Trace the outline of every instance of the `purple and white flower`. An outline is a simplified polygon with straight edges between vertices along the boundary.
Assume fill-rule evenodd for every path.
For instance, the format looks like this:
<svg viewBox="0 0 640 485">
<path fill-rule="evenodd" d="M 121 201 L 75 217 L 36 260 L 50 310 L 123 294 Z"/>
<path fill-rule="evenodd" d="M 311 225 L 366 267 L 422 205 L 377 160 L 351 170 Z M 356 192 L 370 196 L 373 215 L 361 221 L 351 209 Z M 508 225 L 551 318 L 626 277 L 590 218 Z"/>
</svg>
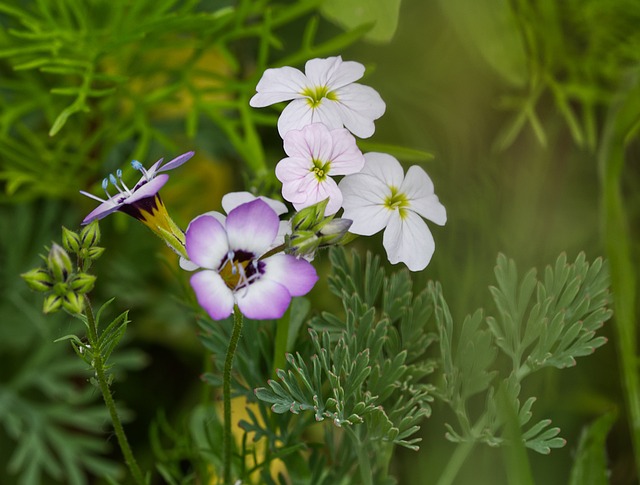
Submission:
<svg viewBox="0 0 640 485">
<path fill-rule="evenodd" d="M 283 197 L 294 205 L 297 211 L 329 198 L 324 215 L 334 215 L 342 206 L 342 194 L 332 176 L 358 173 L 364 165 L 365 159 L 348 130 L 342 128 L 330 130 L 322 123 L 314 123 L 299 130 L 288 131 L 284 139 L 284 149 L 288 156 L 280 161 L 276 167 L 276 177 L 283 183 L 282 192 Z"/>
<path fill-rule="evenodd" d="M 201 215 L 191 222 L 186 232 L 186 248 L 189 259 L 203 269 L 193 275 L 190 280 L 198 302 L 215 321 L 230 316 L 235 304 L 246 317 L 254 319 L 279 319 L 289 306 L 292 297 L 304 295 L 312 289 L 318 277 L 314 267 L 306 260 L 280 253 L 260 259 L 273 245 L 279 230 L 279 215 L 263 201 L 258 199 L 233 208 L 223 222 L 208 214 Z"/>
<path fill-rule="evenodd" d="M 375 131 L 374 121 L 384 115 L 386 105 L 374 88 L 354 83 L 364 75 L 365 69 L 359 62 L 343 61 L 340 56 L 323 59 L 311 59 L 305 65 L 305 73 L 291 67 L 272 68 L 265 71 L 256 88 L 257 93 L 250 99 L 251 107 L 263 107 L 284 101 L 293 100 L 283 111 L 278 121 L 278 130 L 283 139 L 289 130 L 299 129 L 314 122 L 322 122 L 330 128 L 345 127 L 355 135 L 361 138 L 369 138 Z"/>
<path fill-rule="evenodd" d="M 420 271 L 428 265 L 435 250 L 435 243 L 432 235 L 422 217 L 429 219 L 439 225 L 445 225 L 447 217 L 445 208 L 434 193 L 434 185 L 424 170 L 417 166 L 410 167 L 406 176 L 399 162 L 391 155 L 380 153 L 367 153 L 365 167 L 360 173 L 347 176 L 338 184 L 343 194 L 344 218 L 353 220 L 349 232 L 361 235 L 372 235 L 384 229 L 383 242 L 389 261 L 393 264 L 403 261 L 411 271 Z"/>
<path fill-rule="evenodd" d="M 134 160 L 131 164 L 137 170 L 141 171 L 143 175 L 133 188 L 129 189 L 122 179 L 122 171 L 118 169 L 115 176 L 112 174 L 102 182 L 102 187 L 108 199 L 103 199 L 87 192 L 81 190 L 80 193 L 102 203 L 85 217 L 81 224 L 87 224 L 95 220 L 99 220 L 116 211 L 124 212 L 140 220 L 146 218 L 144 213 L 151 214 L 158 211 L 158 203 L 162 205 L 158 193 L 169 177 L 167 174 L 157 174 L 179 167 L 193 156 L 195 152 L 191 151 L 183 154 L 163 165 L 163 159 L 158 160 L 149 170 L 145 169 L 140 162 Z M 113 195 L 108 192 L 109 182 L 114 187 L 117 193 Z"/>
</svg>

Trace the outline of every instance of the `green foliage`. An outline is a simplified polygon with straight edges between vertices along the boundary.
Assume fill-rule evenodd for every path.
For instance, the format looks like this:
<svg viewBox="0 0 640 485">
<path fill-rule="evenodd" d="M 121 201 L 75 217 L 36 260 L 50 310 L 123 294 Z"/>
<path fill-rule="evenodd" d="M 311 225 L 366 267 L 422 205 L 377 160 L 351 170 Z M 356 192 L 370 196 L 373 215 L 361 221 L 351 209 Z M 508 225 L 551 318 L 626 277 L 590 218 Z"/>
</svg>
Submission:
<svg viewBox="0 0 640 485">
<path fill-rule="evenodd" d="M 582 252 L 573 263 L 567 264 L 566 255 L 562 254 L 553 267 L 547 266 L 542 282 L 537 279 L 535 270 L 528 271 L 519 283 L 516 265 L 503 255 L 499 255 L 495 271 L 498 286 L 489 288 L 501 318 L 484 317 L 480 309 L 471 316 L 466 317 L 458 334 L 439 285 L 432 284 L 436 319 L 440 336 L 440 347 L 442 359 L 443 383 L 438 390 L 440 396 L 451 405 L 459 424 L 459 430 L 448 424 L 447 438 L 453 441 L 481 441 L 493 446 L 505 443 L 504 429 L 510 413 L 515 413 L 525 446 L 539 453 L 548 454 L 552 448 L 564 446 L 565 441 L 557 436 L 560 431 L 558 427 L 550 428 L 551 420 L 545 419 L 530 424 L 535 397 L 528 397 L 522 404 L 520 400 L 521 383 L 526 376 L 544 367 L 550 366 L 561 368 L 575 365 L 575 358 L 593 353 L 595 349 L 606 342 L 605 337 L 598 337 L 594 334 L 610 316 L 607 267 L 600 258 L 589 264 Z M 480 417 L 473 419 L 468 413 L 468 399 L 479 393 L 486 393 L 486 409 Z M 496 381 L 500 373 L 492 366 L 499 350 L 509 358 L 511 365 L 508 374 Z M 496 397 L 501 395 L 505 398 L 501 401 Z"/>
<path fill-rule="evenodd" d="M 323 0 L 321 12 L 328 18 L 337 24 L 349 29 L 364 25 L 371 24 L 370 30 L 363 38 L 373 42 L 390 42 L 397 29 L 401 0 L 369 0 L 365 6 L 359 0 Z"/>
<path fill-rule="evenodd" d="M 585 429 L 584 429 L 579 442 L 573 467 L 571 473 L 569 485 L 607 485 L 609 483 L 609 474 L 607 461 L 606 444 L 607 437 L 616 419 L 616 414 L 612 412 L 604 415 L 599 418 Z"/>
<path fill-rule="evenodd" d="M 250 109 L 248 101 L 262 72 L 270 65 L 289 65 L 340 51 L 366 33 L 368 26 L 316 42 L 319 19 L 311 14 L 322 3 L 318 0 L 301 0 L 292 3 L 243 0 L 235 4 L 169 0 L 128 2 L 99 0 L 89 5 L 77 0 L 34 1 L 0 5 L 0 59 L 6 62 L 0 86 L 0 156 L 4 161 L 0 174 L 7 195 L 64 197 L 83 189 L 102 175 L 106 164 L 119 166 L 123 157 L 144 160 L 160 146 L 165 151 L 178 151 L 177 139 L 171 132 L 182 132 L 191 139 L 204 135 L 210 141 L 212 134 L 223 146 L 231 144 L 257 182 L 271 181 L 258 126 L 275 126 L 276 116 Z M 285 52 L 282 36 L 293 22 L 306 24 L 299 49 Z M 269 60 L 274 49 L 286 57 L 273 63 Z"/>
</svg>

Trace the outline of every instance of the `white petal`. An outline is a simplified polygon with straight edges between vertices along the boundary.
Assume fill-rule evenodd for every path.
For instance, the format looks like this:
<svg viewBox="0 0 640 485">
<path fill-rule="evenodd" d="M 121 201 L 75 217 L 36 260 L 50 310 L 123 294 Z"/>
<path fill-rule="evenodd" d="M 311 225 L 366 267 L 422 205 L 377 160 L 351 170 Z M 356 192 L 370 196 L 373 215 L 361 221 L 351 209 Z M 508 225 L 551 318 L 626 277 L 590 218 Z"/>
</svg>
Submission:
<svg viewBox="0 0 640 485">
<path fill-rule="evenodd" d="M 383 153 L 371 152 L 365 154 L 365 165 L 360 173 L 365 174 L 369 174 L 373 176 L 377 179 L 384 182 L 386 186 L 399 189 L 403 182 L 404 178 L 404 171 L 400 163 L 393 156 Z M 387 193 L 388 191 L 384 193 L 387 197 Z"/>
<path fill-rule="evenodd" d="M 358 173 L 344 177 L 339 184 L 339 188 L 342 192 L 344 212 L 342 217 L 354 221 L 349 230 L 352 234 L 369 235 L 377 233 L 387 225 L 392 212 L 384 206 L 384 198 L 390 194 L 390 189 L 380 180 L 369 174 Z"/>
<path fill-rule="evenodd" d="M 408 171 L 404 181 L 399 190 L 406 195 L 409 201 L 411 210 L 432 221 L 440 225 L 444 225 L 447 219 L 445 207 L 439 202 L 438 198 L 434 193 L 434 187 L 432 181 L 423 169 L 418 166 L 411 166 Z"/>
<path fill-rule="evenodd" d="M 198 265 L 187 259 L 183 257 L 180 257 L 179 262 L 179 266 L 184 270 L 189 271 L 193 271 L 200 268 Z"/>
<path fill-rule="evenodd" d="M 364 166 L 365 162 L 365 158 L 357 146 L 355 138 L 348 130 L 342 128 L 331 131 L 332 145 L 332 150 L 330 156 L 331 163 L 329 175 L 346 175 L 360 172 Z"/>
<path fill-rule="evenodd" d="M 435 244 L 432 235 L 423 219 L 418 215 L 408 210 L 405 217 L 401 218 L 397 212 L 391 218 L 383 236 L 383 244 L 386 250 L 389 261 L 393 264 L 400 262 L 405 263 L 409 270 L 414 271 L 424 270 L 430 261 L 435 249 Z"/>
<path fill-rule="evenodd" d="M 339 105 L 341 118 L 344 126 L 357 136 L 363 138 L 368 138 L 375 132 L 375 126 L 373 121 L 379 118 L 384 114 L 386 107 L 385 103 L 376 91 L 370 87 L 358 84 L 350 84 L 334 92 L 338 100 L 334 102 Z"/>
<path fill-rule="evenodd" d="M 313 122 L 313 110 L 305 97 L 304 99 L 294 99 L 290 104 L 285 107 L 278 120 L 278 132 L 283 139 L 288 132 L 292 130 L 298 130 Z"/>
<path fill-rule="evenodd" d="M 195 291 L 197 300 L 200 306 L 205 309 L 210 316 L 215 320 L 225 319 L 232 314 L 234 302 L 233 292 L 227 286 L 220 275 L 214 271 L 205 270 L 197 273 L 192 276 L 190 280 L 191 285 Z"/>
<path fill-rule="evenodd" d="M 280 102 L 302 97 L 302 93 L 308 85 L 309 81 L 303 73 L 297 69 L 288 66 L 286 67 L 267 69 L 258 83 L 256 87 L 257 94 L 252 97 L 249 103 L 251 107 L 263 107 Z"/>
<path fill-rule="evenodd" d="M 313 176 L 313 181 L 305 186 L 301 185 L 299 191 L 306 193 L 306 199 L 302 203 L 292 202 L 297 211 L 317 203 L 325 199 L 330 198 L 325 209 L 325 217 L 334 214 L 341 208 L 343 198 L 342 194 L 335 181 L 329 177 L 320 183 Z"/>
<path fill-rule="evenodd" d="M 246 191 L 240 191 L 238 192 L 234 192 L 228 193 L 222 197 L 222 206 L 227 214 L 236 207 L 244 203 L 250 202 L 258 198 L 262 200 L 279 215 L 286 213 L 288 209 L 285 204 L 279 201 L 262 196 L 257 197 Z"/>
<path fill-rule="evenodd" d="M 230 248 L 229 247 L 226 233 L 224 228 L 220 222 L 215 218 L 209 215 L 201 215 L 190 222 L 185 235 L 187 255 L 192 262 L 203 268 L 217 269 Z"/>
<path fill-rule="evenodd" d="M 324 59 L 313 59 L 306 62 L 305 69 L 305 74 L 314 87 L 326 86 L 331 90 L 337 89 L 354 82 L 359 79 L 364 75 L 365 69 L 363 65 L 357 62 L 351 61 L 342 61 L 341 57 L 332 57 Z"/>
<path fill-rule="evenodd" d="M 312 118 L 313 123 L 321 123 L 330 129 L 338 129 L 343 127 L 343 123 L 340 108 L 337 102 L 325 98 L 313 109 Z"/>
</svg>

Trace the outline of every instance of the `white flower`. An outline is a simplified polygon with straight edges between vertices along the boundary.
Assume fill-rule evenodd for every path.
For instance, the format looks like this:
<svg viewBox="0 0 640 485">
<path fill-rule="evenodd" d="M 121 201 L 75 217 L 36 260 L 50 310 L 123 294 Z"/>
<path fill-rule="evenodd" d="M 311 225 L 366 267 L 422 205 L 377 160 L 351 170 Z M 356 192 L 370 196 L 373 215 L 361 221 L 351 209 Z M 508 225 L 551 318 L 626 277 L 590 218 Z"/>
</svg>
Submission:
<svg viewBox="0 0 640 485">
<path fill-rule="evenodd" d="M 345 127 L 355 135 L 362 138 L 369 138 L 375 131 L 374 121 L 385 113 L 385 104 L 374 88 L 354 83 L 363 76 L 365 70 L 362 64 L 351 61 L 343 62 L 341 57 L 333 57 L 325 59 L 311 59 L 305 65 L 305 73 L 291 67 L 273 68 L 265 71 L 256 88 L 257 93 L 250 99 L 251 107 L 263 107 L 284 101 L 293 100 L 283 111 L 278 121 L 278 129 L 282 139 L 289 130 L 298 129 L 315 122 L 321 122 L 331 129 Z"/>
<path fill-rule="evenodd" d="M 314 123 L 299 130 L 291 130 L 284 137 L 284 149 L 288 156 L 280 161 L 276 167 L 276 177 L 283 183 L 282 194 L 285 199 L 292 202 L 297 211 L 329 198 L 324 215 L 328 216 L 336 213 L 342 205 L 342 195 L 336 182 L 330 176 L 352 174 L 360 171 L 364 165 L 365 159 L 355 142 L 355 138 L 344 128 L 329 130 L 323 123 Z"/>
<path fill-rule="evenodd" d="M 344 218 L 353 220 L 350 232 L 361 235 L 372 235 L 384 229 L 383 241 L 389 260 L 393 264 L 403 261 L 411 271 L 420 271 L 427 266 L 434 252 L 435 244 L 432 235 L 422 217 L 441 225 L 446 224 L 446 210 L 435 195 L 432 181 L 423 169 L 417 166 L 410 167 L 406 176 L 399 162 L 392 156 L 381 153 L 366 153 L 364 169 L 359 173 L 346 176 L 339 184 L 343 196 Z"/>
</svg>

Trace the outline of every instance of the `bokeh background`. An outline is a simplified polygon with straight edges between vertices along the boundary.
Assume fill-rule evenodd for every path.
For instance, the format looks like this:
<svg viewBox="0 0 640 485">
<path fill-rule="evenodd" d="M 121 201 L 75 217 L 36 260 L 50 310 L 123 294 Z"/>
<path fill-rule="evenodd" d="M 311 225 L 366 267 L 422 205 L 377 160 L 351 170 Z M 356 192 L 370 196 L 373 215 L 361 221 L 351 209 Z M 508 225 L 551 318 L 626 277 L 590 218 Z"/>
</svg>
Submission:
<svg viewBox="0 0 640 485">
<path fill-rule="evenodd" d="M 488 286 L 494 283 L 493 268 L 499 252 L 513 258 L 522 272 L 533 266 L 541 270 L 565 251 L 571 261 L 583 250 L 589 260 L 608 254 L 607 238 L 630 238 L 632 274 L 637 271 L 639 213 L 637 124 L 627 134 L 619 178 L 628 234 L 608 234 L 602 180 L 607 124 L 618 97 L 637 85 L 640 53 L 640 5 L 630 0 L 480 0 L 404 0 L 395 2 L 345 2 L 344 13 L 315 10 L 322 2 L 288 2 L 277 4 L 284 11 L 306 5 L 302 13 L 281 26 L 266 58 L 257 39 L 210 28 L 211 22 L 168 20 L 189 12 L 212 14 L 231 2 L 122 2 L 121 40 L 115 28 L 99 30 L 101 16 L 114 20 L 111 3 L 62 0 L 53 3 L 11 0 L 0 8 L 0 483 L 40 483 L 20 475 L 33 450 L 16 435 L 47 433 L 49 422 L 65 429 L 68 400 L 83 408 L 85 419 L 105 422 L 94 392 L 76 373 L 83 371 L 66 345 L 51 342 L 77 328 L 65 315 L 41 316 L 41 297 L 28 291 L 18 275 L 38 264 L 43 245 L 60 240 L 60 224 L 75 229 L 95 204 L 78 193 L 80 189 L 97 192 L 102 177 L 136 158 L 147 164 L 194 149 L 197 156 L 173 174 L 162 196 L 180 226 L 202 212 L 220 209 L 220 196 L 232 190 L 251 190 L 277 197 L 278 188 L 269 172 L 284 154 L 274 124 L 278 111 L 267 109 L 251 114 L 252 130 L 242 131 L 243 115 L 234 103 L 251 95 L 245 88 L 258 80 L 260 65 L 305 64 L 301 47 L 310 19 L 316 19 L 318 43 L 352 32 L 379 3 L 390 11 L 381 15 L 398 30 L 318 52 L 319 56 L 338 55 L 367 65 L 365 84 L 375 87 L 388 105 L 371 142 L 392 144 L 427 152 L 433 157 L 402 160 L 406 167 L 418 162 L 430 175 L 449 216 L 445 227 L 431 225 L 437 249 L 429 268 L 414 277 L 417 286 L 438 279 L 457 322 L 480 306 L 493 311 Z M 186 278 L 176 270 L 174 255 L 144 227 L 118 213 L 101 222 L 105 255 L 97 264 L 97 301 L 114 297 L 117 310 L 130 309 L 131 323 L 115 388 L 116 398 L 126 404 L 130 438 L 142 461 L 152 459 L 147 430 L 160 412 L 175 421 L 199 399 L 205 354 L 197 336 Z M 536 483 L 566 484 L 582 428 L 610 411 L 618 416 L 606 440 L 611 484 L 637 483 L 616 331 L 611 321 L 601 330 L 610 342 L 568 370 L 545 369 L 526 382 L 527 395 L 539 396 L 534 412 L 559 426 L 568 445 L 545 456 L 528 453 Z M 398 450 L 391 467 L 401 484 L 433 484 L 456 446 L 443 438 L 449 410 L 436 402 L 432 417 L 423 424 L 421 451 Z M 104 76 L 92 78 L 93 89 L 114 91 L 87 99 L 87 110 L 79 109 L 52 135 L 58 113 L 76 99 L 77 92 L 51 93 L 51 88 L 81 86 L 86 72 L 83 64 L 38 64 L 38 58 L 81 58 L 93 44 L 105 47 L 95 64 Z M 490 484 L 507 483 L 502 450 L 478 446 L 465 463 L 456 483 Z M 67 33 L 41 38 L 15 35 L 23 26 L 15 9 L 68 29 Z M 137 30 L 151 33 L 137 39 L 135 23 L 146 8 L 167 25 L 165 34 L 144 23 Z M 341 305 L 328 294 L 325 277 L 311 295 L 315 309 Z M 73 52 L 63 43 L 80 31 L 87 44 Z M 383 255 L 380 235 L 356 245 Z M 107 437 L 105 453 L 118 457 L 114 438 Z M 634 108 L 640 114 L 640 100 L 630 97 L 623 101 Z M 260 25 L 259 7 L 255 5 L 255 20 L 245 20 L 248 26 Z M 326 256 L 317 259 L 324 274 L 329 270 Z M 43 478 L 41 483 L 65 483 L 64 479 Z M 48 47 L 15 51 L 39 43 Z M 229 88 L 228 78 L 243 86 Z"/>
</svg>

